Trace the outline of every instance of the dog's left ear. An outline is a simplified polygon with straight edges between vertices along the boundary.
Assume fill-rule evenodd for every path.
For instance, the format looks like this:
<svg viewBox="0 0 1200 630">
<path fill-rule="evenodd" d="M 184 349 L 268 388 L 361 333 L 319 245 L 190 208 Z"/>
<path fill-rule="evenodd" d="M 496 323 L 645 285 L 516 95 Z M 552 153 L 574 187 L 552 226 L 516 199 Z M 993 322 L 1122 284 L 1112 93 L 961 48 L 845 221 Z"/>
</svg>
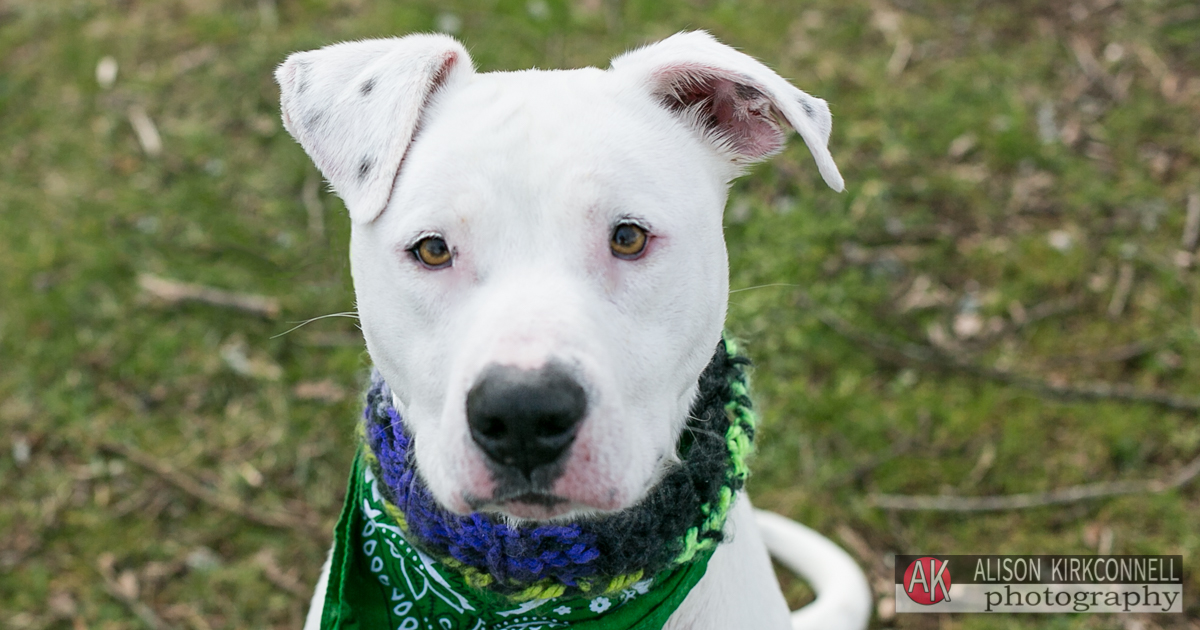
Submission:
<svg viewBox="0 0 1200 630">
<path fill-rule="evenodd" d="M 372 222 L 387 206 L 398 170 L 415 132 L 423 109 L 436 91 L 473 73 L 470 57 L 460 43 L 448 36 L 420 34 L 398 38 L 369 40 L 336 44 L 317 50 L 292 54 L 274 73 L 281 89 L 281 108 L 285 128 L 297 139 L 345 203 L 353 222 L 360 223 Z"/>
<path fill-rule="evenodd" d="M 662 41 L 624 54 L 611 61 L 612 72 L 628 75 L 644 86 L 667 108 L 677 113 L 735 163 L 742 164 L 762 160 L 780 151 L 784 145 L 785 135 L 777 119 L 778 115 L 798 132 L 807 145 L 825 182 L 836 191 L 844 190 L 843 180 L 827 146 L 831 130 L 831 115 L 826 103 L 799 90 L 757 60 L 721 43 L 703 30 L 677 34 Z"/>
</svg>

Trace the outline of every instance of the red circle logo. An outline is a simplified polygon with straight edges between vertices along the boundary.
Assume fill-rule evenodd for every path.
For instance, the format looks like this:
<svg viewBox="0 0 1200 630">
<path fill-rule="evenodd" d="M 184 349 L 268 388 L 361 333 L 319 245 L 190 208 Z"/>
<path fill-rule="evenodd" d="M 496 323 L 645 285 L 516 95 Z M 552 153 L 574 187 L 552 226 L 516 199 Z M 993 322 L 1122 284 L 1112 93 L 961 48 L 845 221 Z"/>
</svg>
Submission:
<svg viewBox="0 0 1200 630">
<path fill-rule="evenodd" d="M 949 591 L 952 584 L 949 568 L 949 562 L 930 557 L 922 557 L 910 563 L 905 572 L 902 586 L 905 592 L 911 600 L 918 604 L 925 605 L 932 605 L 944 601 L 950 601 Z"/>
</svg>

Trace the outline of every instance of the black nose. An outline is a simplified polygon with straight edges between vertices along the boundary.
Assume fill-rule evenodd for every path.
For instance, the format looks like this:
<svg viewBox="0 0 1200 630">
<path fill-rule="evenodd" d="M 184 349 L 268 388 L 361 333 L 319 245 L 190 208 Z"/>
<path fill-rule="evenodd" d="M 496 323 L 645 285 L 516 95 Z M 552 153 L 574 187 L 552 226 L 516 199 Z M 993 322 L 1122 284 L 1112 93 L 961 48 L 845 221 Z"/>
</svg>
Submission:
<svg viewBox="0 0 1200 630">
<path fill-rule="evenodd" d="M 529 479 L 535 469 L 555 462 L 573 441 L 577 427 L 586 412 L 587 400 L 585 391 L 563 367 L 552 363 L 541 369 L 527 370 L 497 365 L 486 369 L 467 394 L 466 407 L 471 437 L 495 463 L 521 471 Z"/>
</svg>

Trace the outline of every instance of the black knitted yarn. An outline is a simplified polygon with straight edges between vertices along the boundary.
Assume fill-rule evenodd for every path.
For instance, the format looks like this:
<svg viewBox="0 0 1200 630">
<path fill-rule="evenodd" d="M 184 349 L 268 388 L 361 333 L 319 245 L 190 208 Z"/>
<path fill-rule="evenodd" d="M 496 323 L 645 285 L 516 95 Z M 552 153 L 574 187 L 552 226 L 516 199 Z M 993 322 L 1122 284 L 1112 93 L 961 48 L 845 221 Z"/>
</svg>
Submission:
<svg viewBox="0 0 1200 630">
<path fill-rule="evenodd" d="M 602 563 L 611 568 L 612 574 L 623 574 L 637 567 L 644 567 L 648 576 L 666 567 L 684 551 L 683 534 L 701 519 L 701 506 L 720 504 L 722 486 L 728 484 L 735 493 L 744 486 L 744 479 L 726 479 L 729 455 L 726 445 L 726 435 L 730 422 L 725 406 L 735 398 L 730 382 L 746 380 L 742 368 L 750 362 L 743 357 L 729 356 L 723 339 L 709 364 L 700 376 L 697 398 L 693 404 L 678 447 L 681 464 L 664 477 L 639 504 L 617 514 L 585 522 L 585 527 L 597 533 Z M 723 532 L 719 529 L 700 533 L 699 538 L 717 544 L 723 541 Z M 750 407 L 750 400 L 743 395 L 740 404 Z M 747 437 L 753 438 L 752 429 Z"/>
</svg>

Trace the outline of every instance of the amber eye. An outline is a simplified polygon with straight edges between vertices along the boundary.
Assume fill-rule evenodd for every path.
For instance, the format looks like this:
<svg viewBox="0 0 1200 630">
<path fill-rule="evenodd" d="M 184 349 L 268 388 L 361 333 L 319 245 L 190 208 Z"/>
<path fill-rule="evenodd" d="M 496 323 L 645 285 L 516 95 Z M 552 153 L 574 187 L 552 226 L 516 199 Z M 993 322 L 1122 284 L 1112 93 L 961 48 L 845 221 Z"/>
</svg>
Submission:
<svg viewBox="0 0 1200 630">
<path fill-rule="evenodd" d="M 621 223 L 614 228 L 610 241 L 610 248 L 615 256 L 625 259 L 633 259 L 639 257 L 643 252 L 648 241 L 647 232 L 641 227 L 632 223 Z"/>
<path fill-rule="evenodd" d="M 448 267 L 452 260 L 452 253 L 449 247 L 441 237 L 431 236 L 422 239 L 410 250 L 417 259 L 426 266 L 433 269 Z"/>
</svg>

